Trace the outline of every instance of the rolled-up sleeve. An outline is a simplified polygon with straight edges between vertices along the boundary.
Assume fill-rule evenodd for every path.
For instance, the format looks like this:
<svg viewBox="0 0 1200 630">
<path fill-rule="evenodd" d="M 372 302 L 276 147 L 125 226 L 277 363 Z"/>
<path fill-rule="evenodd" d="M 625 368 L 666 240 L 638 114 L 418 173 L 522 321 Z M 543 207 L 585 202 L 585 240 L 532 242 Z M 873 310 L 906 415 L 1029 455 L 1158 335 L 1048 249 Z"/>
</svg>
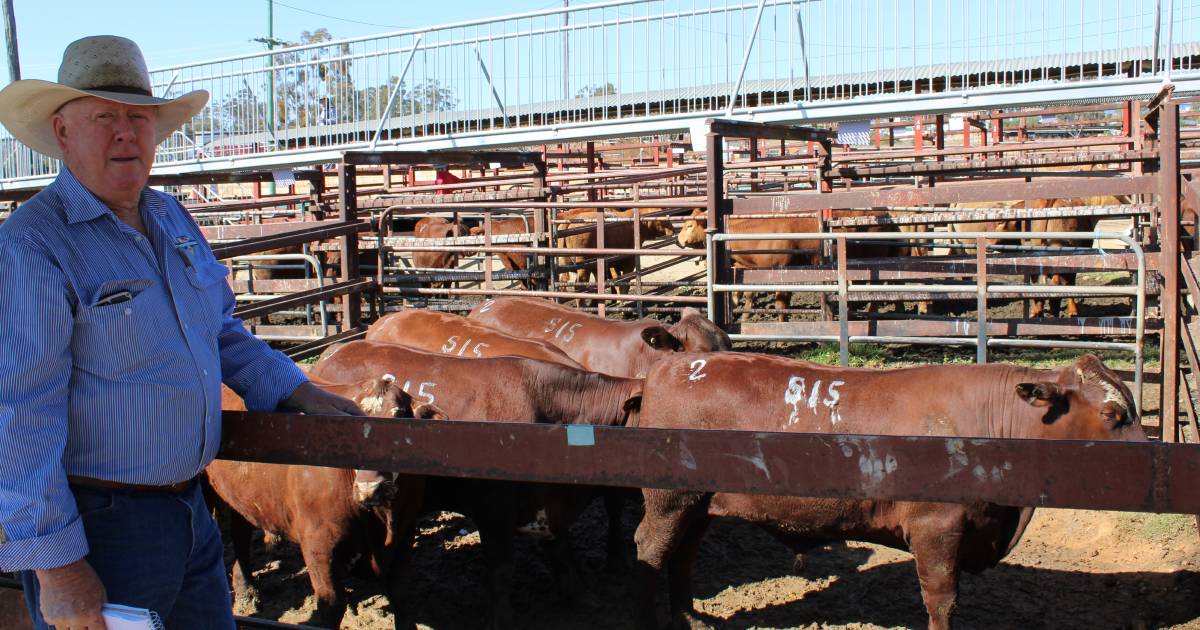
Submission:
<svg viewBox="0 0 1200 630">
<path fill-rule="evenodd" d="M 0 240 L 0 283 L 8 295 L 0 304 L 0 418 L 0 572 L 61 567 L 87 555 L 88 548 L 74 499 L 69 489 L 62 461 L 68 435 L 68 391 L 72 367 L 70 344 L 73 319 L 66 278 L 52 258 L 35 244 L 15 236 Z"/>
<path fill-rule="evenodd" d="M 249 411 L 273 411 L 303 383 L 307 380 L 305 375 L 289 358 L 249 332 L 242 321 L 233 315 L 235 301 L 232 291 L 226 286 L 223 291 L 222 310 L 222 321 L 218 339 L 223 380 L 226 384 L 242 397 Z"/>
</svg>

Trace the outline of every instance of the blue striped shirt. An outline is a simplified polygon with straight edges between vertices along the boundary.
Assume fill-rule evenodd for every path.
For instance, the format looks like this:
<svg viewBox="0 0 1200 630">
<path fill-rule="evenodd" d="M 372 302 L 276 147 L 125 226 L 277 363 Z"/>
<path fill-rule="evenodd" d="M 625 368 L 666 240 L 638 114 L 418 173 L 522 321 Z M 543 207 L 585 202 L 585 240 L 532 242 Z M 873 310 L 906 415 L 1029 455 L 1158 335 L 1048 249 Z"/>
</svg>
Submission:
<svg viewBox="0 0 1200 630">
<path fill-rule="evenodd" d="M 149 239 L 129 227 L 64 168 L 54 183 L 21 207 L 0 226 L 0 284 L 6 296 L 0 302 L 0 572 L 57 567 L 84 557 L 89 550 L 66 475 L 78 475 L 127 483 L 165 485 L 195 477 L 214 457 L 220 442 L 222 378 L 254 410 L 272 410 L 306 378 L 289 359 L 249 333 L 233 315 L 234 297 L 225 279 L 229 270 L 216 260 L 192 218 L 171 196 L 146 188 L 139 205 Z M 96 304 L 106 297 L 128 290 L 131 299 L 111 304 Z"/>
</svg>

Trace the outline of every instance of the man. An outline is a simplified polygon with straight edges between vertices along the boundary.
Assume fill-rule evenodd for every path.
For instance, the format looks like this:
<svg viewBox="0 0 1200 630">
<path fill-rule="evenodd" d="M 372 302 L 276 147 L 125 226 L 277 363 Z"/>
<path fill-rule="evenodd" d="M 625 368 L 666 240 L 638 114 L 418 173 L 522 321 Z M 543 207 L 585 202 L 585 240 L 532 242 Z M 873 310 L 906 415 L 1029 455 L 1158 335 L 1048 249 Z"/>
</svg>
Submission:
<svg viewBox="0 0 1200 630">
<path fill-rule="evenodd" d="M 233 315 L 233 296 L 225 280 L 227 269 L 215 260 L 198 227 L 174 199 L 146 187 L 156 146 L 203 108 L 209 95 L 199 90 L 170 100 L 153 97 L 142 52 L 128 39 L 104 35 L 77 40 L 66 48 L 57 83 L 19 80 L 0 91 L 0 120 L 20 142 L 64 162 L 55 182 L 17 210 L 0 228 L 0 283 L 10 298 L 0 301 L 0 485 L 0 571 L 20 571 L 34 624 L 74 630 L 105 628 L 99 609 L 106 602 L 151 608 L 172 628 L 233 628 L 221 540 L 195 480 L 219 448 L 222 379 L 254 410 L 290 409 L 312 413 L 361 413 L 353 403 L 315 388 L 288 359 L 248 333 Z"/>
</svg>

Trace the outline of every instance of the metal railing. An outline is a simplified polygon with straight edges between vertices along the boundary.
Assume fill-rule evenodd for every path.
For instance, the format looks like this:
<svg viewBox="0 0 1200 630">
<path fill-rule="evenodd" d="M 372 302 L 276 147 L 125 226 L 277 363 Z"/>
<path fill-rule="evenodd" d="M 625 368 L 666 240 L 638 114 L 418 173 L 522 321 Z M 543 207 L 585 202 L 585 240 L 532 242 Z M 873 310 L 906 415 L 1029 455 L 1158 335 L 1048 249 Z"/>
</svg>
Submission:
<svg viewBox="0 0 1200 630">
<path fill-rule="evenodd" d="M 713 281 L 710 273 L 707 295 L 709 314 L 716 312 L 716 293 L 756 291 L 837 294 L 839 335 L 763 335 L 729 334 L 733 341 L 826 341 L 839 343 L 840 365 L 849 366 L 849 347 L 851 343 L 973 345 L 977 348 L 977 363 L 987 362 L 987 348 L 1000 346 L 1121 350 L 1133 353 L 1135 358 L 1135 385 L 1137 408 L 1141 411 L 1144 358 L 1143 344 L 1145 329 L 1145 254 L 1139 243 L 1126 233 L 1096 232 L 975 232 L 801 233 L 779 234 L 707 234 L 706 249 L 710 263 L 717 260 L 714 243 L 743 240 L 828 240 L 837 243 L 837 284 L 722 284 Z M 1115 240 L 1123 243 L 1136 255 L 1136 283 L 1132 286 L 1104 286 L 1100 287 L 1011 285 L 989 283 L 986 267 L 987 240 L 1009 240 L 1036 239 L 1072 240 Z M 1084 295 L 1093 296 L 1130 296 L 1135 298 L 1134 342 L 1061 340 L 988 339 L 988 295 L 1013 293 L 1041 297 Z M 850 284 L 847 277 L 847 240 L 883 241 L 888 240 L 947 240 L 975 242 L 977 265 L 974 284 Z M 977 300 L 976 337 L 850 335 L 849 293 L 896 294 L 909 292 L 944 294 L 975 294 Z"/>
<path fill-rule="evenodd" d="M 336 41 L 316 43 L 157 69 L 151 74 L 155 94 L 170 96 L 204 88 L 213 96 L 207 108 L 159 147 L 158 167 L 186 164 L 232 165 L 264 154 L 280 164 L 327 159 L 331 148 L 347 149 L 480 135 L 528 128 L 524 144 L 553 140 L 567 126 L 604 126 L 653 119 L 659 131 L 688 127 L 681 119 L 777 110 L 796 120 L 812 117 L 805 109 L 820 101 L 938 92 L 981 93 L 1031 84 L 1057 85 L 1093 83 L 1110 87 L 1160 76 L 1189 77 L 1200 54 L 1200 0 L 1029 0 L 1016 4 L 974 0 L 613 0 Z M 59 165 L 0 133 L 0 182 L 54 175 Z M 877 104 L 880 115 L 896 111 L 894 102 Z"/>
</svg>

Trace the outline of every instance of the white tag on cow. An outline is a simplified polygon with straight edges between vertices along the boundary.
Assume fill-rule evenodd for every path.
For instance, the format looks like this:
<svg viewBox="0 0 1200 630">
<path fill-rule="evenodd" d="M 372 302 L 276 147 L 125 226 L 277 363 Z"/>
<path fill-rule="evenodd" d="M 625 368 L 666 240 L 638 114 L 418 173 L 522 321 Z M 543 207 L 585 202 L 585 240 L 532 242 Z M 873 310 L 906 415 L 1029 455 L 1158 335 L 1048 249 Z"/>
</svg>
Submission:
<svg viewBox="0 0 1200 630">
<path fill-rule="evenodd" d="M 867 119 L 861 120 L 841 121 L 838 126 L 838 143 L 846 145 L 865 145 L 870 144 L 870 125 L 871 121 Z"/>
<path fill-rule="evenodd" d="M 289 170 L 276 170 L 272 171 L 273 182 L 278 186 L 291 186 L 295 184 L 296 180 L 293 171 Z"/>
</svg>

